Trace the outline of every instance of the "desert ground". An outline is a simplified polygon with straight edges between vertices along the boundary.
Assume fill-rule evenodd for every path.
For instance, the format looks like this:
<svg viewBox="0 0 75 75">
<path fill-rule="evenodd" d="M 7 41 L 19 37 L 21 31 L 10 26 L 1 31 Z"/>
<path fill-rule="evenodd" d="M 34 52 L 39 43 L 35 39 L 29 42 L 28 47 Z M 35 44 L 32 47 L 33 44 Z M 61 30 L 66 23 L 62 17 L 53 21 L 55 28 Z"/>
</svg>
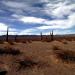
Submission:
<svg viewBox="0 0 75 75">
<path fill-rule="evenodd" d="M 6 42 L 0 44 L 0 72 L 2 72 L 2 71 L 6 73 L 3 75 L 75 75 L 75 41 L 69 41 L 65 40 L 59 41 L 53 40 L 55 41 L 49 42 L 35 41 L 22 43 L 22 42 L 17 43 L 17 42 L 10 43 Z"/>
</svg>

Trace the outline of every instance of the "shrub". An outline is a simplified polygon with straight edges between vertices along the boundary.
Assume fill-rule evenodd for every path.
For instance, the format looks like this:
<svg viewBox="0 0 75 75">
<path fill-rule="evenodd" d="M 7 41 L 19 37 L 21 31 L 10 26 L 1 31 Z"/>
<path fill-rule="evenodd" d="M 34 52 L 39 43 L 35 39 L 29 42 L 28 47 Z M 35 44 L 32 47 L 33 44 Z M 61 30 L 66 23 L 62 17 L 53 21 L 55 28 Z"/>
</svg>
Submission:
<svg viewBox="0 0 75 75">
<path fill-rule="evenodd" d="M 32 41 L 31 40 L 27 40 L 28 43 L 32 43 Z"/>
<path fill-rule="evenodd" d="M 59 46 L 53 45 L 52 48 L 54 50 L 60 50 Z"/>
<path fill-rule="evenodd" d="M 64 44 L 68 44 L 68 41 L 67 40 L 63 40 L 62 43 Z"/>
<path fill-rule="evenodd" d="M 75 62 L 75 52 L 73 51 L 57 51 L 59 52 L 55 52 L 57 57 L 58 58 L 62 60 L 64 62 L 69 62 L 67 63 L 71 62 Z"/>
<path fill-rule="evenodd" d="M 17 55 L 21 54 L 20 50 L 12 48 L 8 48 L 10 47 L 6 48 L 0 48 L 0 55 L 7 54 L 13 55 Z"/>
<path fill-rule="evenodd" d="M 44 66 L 48 66 L 50 65 L 46 63 L 41 61 L 37 61 L 29 58 L 30 59 L 25 58 L 27 59 L 18 60 L 15 62 L 19 64 L 17 71 L 21 70 L 22 69 L 30 69 L 34 67 L 35 66 L 37 66 L 39 68 L 46 67 Z"/>
<path fill-rule="evenodd" d="M 11 41 L 7 42 L 11 45 L 14 45 L 15 43 Z"/>
<path fill-rule="evenodd" d="M 68 44 L 68 42 L 66 41 L 64 41 L 63 44 Z"/>
<path fill-rule="evenodd" d="M 26 43 L 26 41 L 22 41 L 22 43 Z"/>
<path fill-rule="evenodd" d="M 30 68 L 35 65 L 36 65 L 38 64 L 31 60 L 21 60 L 20 62 L 19 60 L 20 67 L 19 65 L 19 69 L 24 68 Z"/>
<path fill-rule="evenodd" d="M 0 40 L 0 44 L 3 44 L 5 42 L 2 40 Z"/>
</svg>

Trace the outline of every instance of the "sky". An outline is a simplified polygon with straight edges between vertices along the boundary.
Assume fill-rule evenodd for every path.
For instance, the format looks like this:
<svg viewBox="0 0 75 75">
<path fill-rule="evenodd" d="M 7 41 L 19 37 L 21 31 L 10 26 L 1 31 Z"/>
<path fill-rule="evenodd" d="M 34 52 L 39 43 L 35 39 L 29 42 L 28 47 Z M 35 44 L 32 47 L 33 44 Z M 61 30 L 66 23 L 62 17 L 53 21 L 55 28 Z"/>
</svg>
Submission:
<svg viewBox="0 0 75 75">
<path fill-rule="evenodd" d="M 50 33 L 53 29 L 54 30 L 54 34 L 74 34 L 75 32 L 75 0 L 0 0 L 0 35 L 5 35 L 7 30 L 7 27 L 9 27 L 9 35 L 37 35 L 41 33 L 39 32 L 41 32 L 46 35 Z"/>
</svg>

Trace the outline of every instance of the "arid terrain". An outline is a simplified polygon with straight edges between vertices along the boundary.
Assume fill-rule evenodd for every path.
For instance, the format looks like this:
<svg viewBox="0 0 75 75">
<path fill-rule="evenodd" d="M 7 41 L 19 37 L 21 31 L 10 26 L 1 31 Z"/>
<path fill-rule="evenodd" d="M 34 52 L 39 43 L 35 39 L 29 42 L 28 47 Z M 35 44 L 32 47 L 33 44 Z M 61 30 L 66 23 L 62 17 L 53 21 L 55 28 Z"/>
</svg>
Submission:
<svg viewBox="0 0 75 75">
<path fill-rule="evenodd" d="M 56 41 L 48 42 L 36 41 L 21 43 L 20 41 L 19 43 L 15 42 L 11 43 L 5 42 L 0 44 L 0 72 L 3 72 L 1 71 L 5 72 L 5 75 L 75 75 L 75 41 L 71 41 L 63 40 L 61 41 Z"/>
</svg>

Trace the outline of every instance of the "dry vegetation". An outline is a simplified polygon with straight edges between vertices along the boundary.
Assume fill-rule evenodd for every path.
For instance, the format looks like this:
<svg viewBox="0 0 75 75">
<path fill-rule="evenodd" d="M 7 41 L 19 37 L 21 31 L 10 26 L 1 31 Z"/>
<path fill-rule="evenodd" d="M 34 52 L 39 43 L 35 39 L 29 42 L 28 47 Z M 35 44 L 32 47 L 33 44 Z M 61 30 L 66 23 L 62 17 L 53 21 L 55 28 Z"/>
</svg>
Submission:
<svg viewBox="0 0 75 75">
<path fill-rule="evenodd" d="M 0 74 L 3 75 L 75 75 L 75 50 L 74 52 L 75 46 L 75 41 L 61 40 L 63 41 L 51 41 L 51 42 L 47 40 L 45 41 L 47 42 L 39 41 L 34 41 L 28 40 L 26 41 L 27 40 L 20 42 L 22 43 L 18 42 L 2 42 L 1 40 L 0 47 Z"/>
</svg>

